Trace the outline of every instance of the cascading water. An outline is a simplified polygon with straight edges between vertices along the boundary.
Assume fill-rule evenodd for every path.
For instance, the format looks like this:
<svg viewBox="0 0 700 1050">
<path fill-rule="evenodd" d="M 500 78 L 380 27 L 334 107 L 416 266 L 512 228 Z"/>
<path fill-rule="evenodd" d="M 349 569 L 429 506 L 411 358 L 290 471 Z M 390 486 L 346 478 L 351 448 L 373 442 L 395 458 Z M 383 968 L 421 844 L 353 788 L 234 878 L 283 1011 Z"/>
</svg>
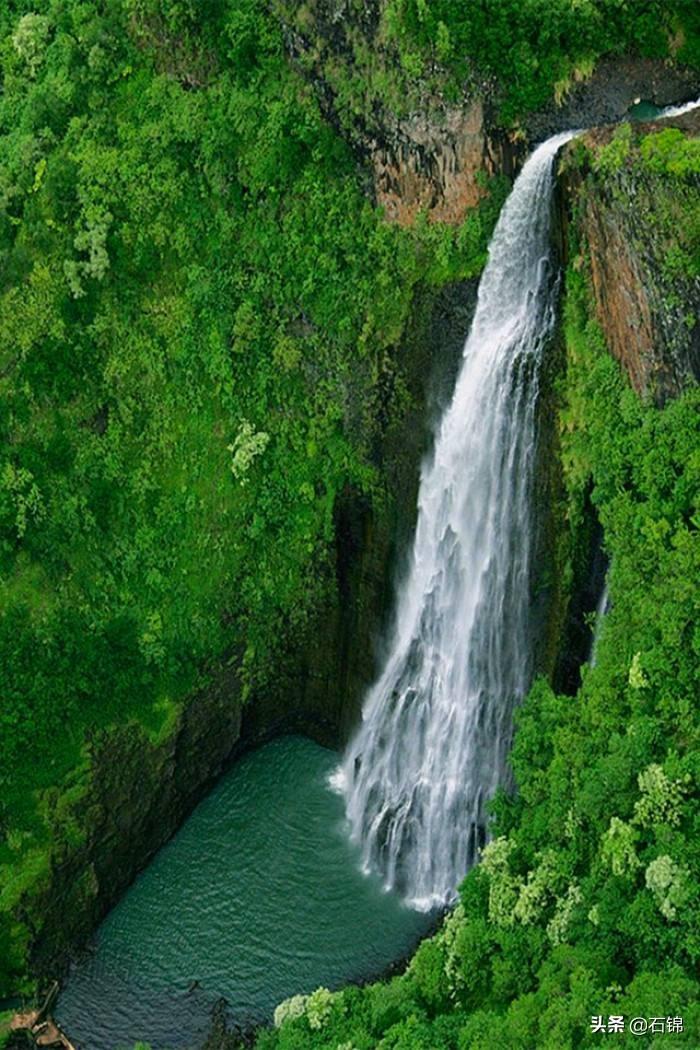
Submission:
<svg viewBox="0 0 700 1050">
<path fill-rule="evenodd" d="M 589 665 L 593 668 L 597 663 L 597 653 L 600 635 L 602 629 L 604 618 L 610 607 L 609 586 L 606 578 L 597 606 L 593 630 L 593 635 L 589 660 Z"/>
<path fill-rule="evenodd" d="M 486 802 L 506 779 L 513 710 L 529 686 L 532 668 L 530 610 L 532 529 L 531 501 L 539 363 L 554 322 L 557 280 L 550 264 L 550 220 L 553 159 L 574 131 L 551 137 L 529 157 L 505 205 L 493 236 L 456 389 L 436 433 L 432 460 L 422 468 L 417 525 L 409 573 L 399 596 L 395 628 L 383 672 L 365 700 L 362 722 L 333 781 L 344 793 L 353 837 L 362 844 L 364 866 L 383 871 L 387 885 L 404 891 L 416 908 L 449 902 L 484 838 Z"/>
</svg>

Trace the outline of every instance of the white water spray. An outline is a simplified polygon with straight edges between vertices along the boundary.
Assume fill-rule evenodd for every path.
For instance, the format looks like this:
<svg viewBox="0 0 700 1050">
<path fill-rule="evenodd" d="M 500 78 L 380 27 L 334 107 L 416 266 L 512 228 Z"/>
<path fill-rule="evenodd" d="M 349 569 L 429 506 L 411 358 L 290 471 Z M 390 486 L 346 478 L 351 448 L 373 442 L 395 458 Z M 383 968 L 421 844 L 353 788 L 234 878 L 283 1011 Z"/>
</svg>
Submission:
<svg viewBox="0 0 700 1050">
<path fill-rule="evenodd" d="M 683 115 L 699 107 L 700 105 L 700 99 L 696 99 L 679 105 L 673 105 L 663 108 L 657 119 L 662 119 L 668 117 L 674 117 Z"/>
<path fill-rule="evenodd" d="M 486 803 L 506 778 L 514 708 L 530 685 L 532 665 L 530 620 L 532 524 L 531 508 L 539 364 L 554 321 L 557 279 L 550 264 L 550 222 L 553 160 L 560 146 L 576 133 L 552 136 L 527 160 L 500 215 L 480 284 L 477 306 L 453 398 L 438 427 L 432 460 L 422 468 L 417 525 L 409 573 L 399 596 L 396 623 L 383 672 L 366 699 L 361 724 L 333 781 L 344 792 L 353 838 L 361 844 L 364 866 L 383 871 L 387 884 L 405 893 L 416 908 L 449 902 L 485 838 Z"/>
</svg>

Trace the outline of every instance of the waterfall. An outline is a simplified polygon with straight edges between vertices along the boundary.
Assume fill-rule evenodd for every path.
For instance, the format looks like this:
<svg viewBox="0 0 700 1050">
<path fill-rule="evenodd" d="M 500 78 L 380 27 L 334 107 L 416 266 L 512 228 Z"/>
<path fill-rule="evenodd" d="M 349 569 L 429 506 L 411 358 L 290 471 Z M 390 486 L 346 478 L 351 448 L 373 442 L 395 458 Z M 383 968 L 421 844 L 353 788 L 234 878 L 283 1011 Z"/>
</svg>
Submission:
<svg viewBox="0 0 700 1050">
<path fill-rule="evenodd" d="M 608 580 L 606 579 L 596 609 L 595 619 L 593 627 L 593 636 L 588 664 L 592 667 L 596 666 L 597 660 L 597 651 L 604 618 L 610 607 L 610 602 Z"/>
<path fill-rule="evenodd" d="M 377 869 L 419 909 L 450 901 L 485 838 L 486 803 L 506 779 L 513 711 L 529 687 L 532 669 L 530 609 L 532 534 L 531 498 L 535 452 L 535 417 L 540 359 L 554 322 L 557 279 L 550 262 L 550 227 L 553 160 L 560 146 L 576 133 L 569 132 L 552 137 L 532 153 L 515 183 L 495 228 L 454 395 L 437 428 L 431 460 L 424 465 L 420 482 L 417 525 L 409 571 L 399 594 L 395 625 L 383 671 L 365 700 L 361 724 L 332 782 L 344 795 L 352 836 L 361 846 L 364 867 Z"/>
</svg>

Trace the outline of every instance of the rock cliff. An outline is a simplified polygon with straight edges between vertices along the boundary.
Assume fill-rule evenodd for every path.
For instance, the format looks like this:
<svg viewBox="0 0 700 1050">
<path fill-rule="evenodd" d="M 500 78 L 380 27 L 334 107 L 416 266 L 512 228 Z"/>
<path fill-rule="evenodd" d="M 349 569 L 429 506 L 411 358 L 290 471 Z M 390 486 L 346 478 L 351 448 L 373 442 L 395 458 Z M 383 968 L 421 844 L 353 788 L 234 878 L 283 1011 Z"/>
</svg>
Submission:
<svg viewBox="0 0 700 1050">
<path fill-rule="evenodd" d="M 568 229 L 574 216 L 582 242 L 580 247 L 589 260 L 596 315 L 611 353 L 622 363 L 635 390 L 659 403 L 679 393 L 692 378 L 700 379 L 700 321 L 697 312 L 700 282 L 690 256 L 684 259 L 684 243 L 697 210 L 698 175 L 683 179 L 663 170 L 653 158 L 646 163 L 638 145 L 645 139 L 653 150 L 652 136 L 667 135 L 673 128 L 688 136 L 700 136 L 700 109 L 685 114 L 660 121 L 612 128 L 596 128 L 565 148 L 561 184 L 565 202 L 564 223 Z"/>
<path fill-rule="evenodd" d="M 384 211 L 386 219 L 404 225 L 412 225 L 420 211 L 426 212 L 431 221 L 459 224 L 484 195 L 488 177 L 498 173 L 512 176 L 521 150 L 505 133 L 488 128 L 483 101 L 476 100 L 463 107 L 445 107 L 431 118 L 419 114 L 403 120 L 394 120 L 390 129 L 385 129 L 381 140 L 370 141 L 369 148 L 372 166 L 375 201 Z"/>
<path fill-rule="evenodd" d="M 513 177 L 532 145 L 561 130 L 612 124 L 624 119 L 636 102 L 664 106 L 700 96 L 700 73 L 667 59 L 614 56 L 601 59 L 593 69 L 575 75 L 563 86 L 559 101 L 526 116 L 519 125 L 505 126 L 498 119 L 498 85 L 473 71 L 458 100 L 445 98 L 438 64 L 431 65 L 416 76 L 403 69 L 394 45 L 383 36 L 380 0 L 358 5 L 344 0 L 319 0 L 300 6 L 276 0 L 275 9 L 283 24 L 287 49 L 319 100 L 325 114 L 350 145 L 368 174 L 367 190 L 383 210 L 388 221 L 410 226 L 421 211 L 432 221 L 459 224 L 483 195 L 489 176 L 498 173 Z"/>
</svg>

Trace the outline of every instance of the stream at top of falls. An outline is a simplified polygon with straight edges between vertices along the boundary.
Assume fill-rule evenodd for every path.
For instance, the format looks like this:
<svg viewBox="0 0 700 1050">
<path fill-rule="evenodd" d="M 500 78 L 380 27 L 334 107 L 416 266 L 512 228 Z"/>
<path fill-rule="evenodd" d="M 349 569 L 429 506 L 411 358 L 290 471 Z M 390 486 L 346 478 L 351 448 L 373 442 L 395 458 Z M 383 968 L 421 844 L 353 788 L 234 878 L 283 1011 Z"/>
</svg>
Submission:
<svg viewBox="0 0 700 1050">
<path fill-rule="evenodd" d="M 357 849 L 349 841 L 341 799 L 327 788 L 328 775 L 337 763 L 337 755 L 301 737 L 283 737 L 241 758 L 202 802 L 172 840 L 157 855 L 99 927 L 94 948 L 71 971 L 54 1013 L 75 1045 L 83 1050 L 130 1048 L 140 1039 L 158 1050 L 172 1050 L 200 1046 L 207 1036 L 214 1004 L 223 996 L 230 1020 L 241 1026 L 270 1021 L 275 1005 L 290 995 L 376 976 L 412 951 L 432 923 L 382 887 L 380 878 L 361 874 Z"/>
</svg>

